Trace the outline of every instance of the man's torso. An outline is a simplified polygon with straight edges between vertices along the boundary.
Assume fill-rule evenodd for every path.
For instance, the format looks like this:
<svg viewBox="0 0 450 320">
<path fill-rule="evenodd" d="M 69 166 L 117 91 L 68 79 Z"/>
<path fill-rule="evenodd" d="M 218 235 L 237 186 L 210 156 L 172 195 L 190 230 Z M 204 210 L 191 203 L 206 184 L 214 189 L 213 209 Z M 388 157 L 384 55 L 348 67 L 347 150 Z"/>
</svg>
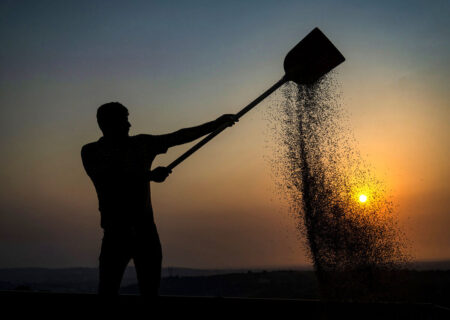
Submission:
<svg viewBox="0 0 450 320">
<path fill-rule="evenodd" d="M 150 194 L 150 186 L 147 175 L 155 156 L 168 149 L 150 135 L 138 135 L 129 137 L 120 142 L 110 141 L 102 137 L 96 142 L 85 145 L 82 151 L 83 164 L 95 187 L 97 192 L 101 217 L 101 227 L 106 228 L 120 228 L 126 226 L 133 226 L 148 222 L 153 222 L 153 215 Z"/>
</svg>

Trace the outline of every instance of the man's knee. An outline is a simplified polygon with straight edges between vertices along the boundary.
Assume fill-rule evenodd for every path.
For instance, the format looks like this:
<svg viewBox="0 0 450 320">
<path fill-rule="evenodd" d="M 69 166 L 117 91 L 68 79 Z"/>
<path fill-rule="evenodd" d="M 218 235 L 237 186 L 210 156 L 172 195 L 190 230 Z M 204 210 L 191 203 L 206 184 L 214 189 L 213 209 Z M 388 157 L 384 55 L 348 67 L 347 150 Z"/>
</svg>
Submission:
<svg viewBox="0 0 450 320">
<path fill-rule="evenodd" d="M 125 256 L 121 254 L 115 254 L 111 252 L 105 253 L 107 252 L 102 251 L 99 258 L 99 282 L 98 293 L 102 295 L 117 295 L 119 291 L 122 278 L 131 256 Z"/>
</svg>

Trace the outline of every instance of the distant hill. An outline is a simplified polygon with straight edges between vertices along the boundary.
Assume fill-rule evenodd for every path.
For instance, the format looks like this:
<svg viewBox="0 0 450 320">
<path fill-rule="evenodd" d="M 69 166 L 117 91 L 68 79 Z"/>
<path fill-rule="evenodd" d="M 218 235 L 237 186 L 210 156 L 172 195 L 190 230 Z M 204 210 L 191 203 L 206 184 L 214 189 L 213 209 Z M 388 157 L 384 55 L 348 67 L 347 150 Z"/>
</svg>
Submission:
<svg viewBox="0 0 450 320">
<path fill-rule="evenodd" d="M 6 268 L 0 269 L 0 281 L 25 282 L 34 282 L 39 283 L 53 281 L 59 282 L 71 279 L 81 282 L 88 281 L 97 281 L 98 275 L 98 268 L 76 267 L 78 268 Z M 241 273 L 266 271 L 290 270 L 291 271 L 312 271 L 312 266 L 290 266 L 288 267 L 244 268 L 234 269 L 202 269 L 179 267 L 165 267 L 162 271 L 162 277 L 191 277 Z M 408 269 L 415 270 L 450 270 L 450 260 L 443 260 L 439 261 L 419 261 L 413 262 L 408 265 Z M 123 280 L 124 285 L 136 282 L 135 268 L 130 266 L 126 269 Z"/>
<path fill-rule="evenodd" d="M 9 282 L 14 284 L 23 285 L 31 283 L 39 284 L 50 283 L 55 284 L 57 283 L 62 285 L 76 283 L 80 286 L 84 284 L 89 288 L 92 282 L 98 282 L 98 268 L 79 268 L 59 268 L 55 269 L 49 268 L 8 268 L 0 269 L 0 282 L 5 283 Z M 249 271 L 257 272 L 262 271 L 273 271 L 278 269 L 200 269 L 176 267 L 167 267 L 162 270 L 162 278 L 173 277 L 194 277 L 227 274 L 246 273 Z M 135 268 L 130 266 L 126 270 L 121 285 L 126 286 L 137 282 Z M 294 267 L 285 269 L 300 271 L 313 269 L 306 267 Z"/>
<path fill-rule="evenodd" d="M 249 271 L 244 273 L 232 273 L 203 276 L 175 276 L 163 278 L 161 282 L 160 294 L 164 296 L 229 297 L 264 298 L 295 299 L 319 299 L 319 286 L 315 273 L 311 271 L 261 271 L 255 272 Z M 432 303 L 450 308 L 450 271 L 434 270 L 421 271 L 413 270 L 395 271 L 394 281 L 382 282 L 376 287 L 375 296 L 380 297 L 380 301 Z M 40 276 L 29 282 L 19 279 L 0 280 L 0 292 L 9 290 L 34 292 L 95 293 L 97 288 L 97 280 L 94 275 L 95 269 L 79 269 L 60 270 L 54 274 L 49 276 L 41 269 L 34 269 Z M 128 285 L 125 281 L 121 288 L 121 294 L 139 294 L 138 285 L 128 279 Z M 20 274 L 8 270 L 9 275 L 17 276 Z M 32 272 L 28 268 L 27 272 Z"/>
<path fill-rule="evenodd" d="M 5 269 L 0 269 L 0 290 L 12 290 L 16 289 L 25 290 L 32 290 L 58 292 L 76 292 L 93 293 L 97 291 L 98 277 L 98 268 L 67 268 L 59 269 L 37 268 L 7 268 Z M 259 269 L 199 269 L 187 268 L 169 267 L 162 270 L 162 279 L 187 278 L 195 278 L 208 277 L 216 275 L 239 274 L 245 274 L 263 272 L 267 270 Z M 122 282 L 122 288 L 132 288 L 136 287 L 137 279 L 134 267 L 128 267 L 125 272 Z M 305 267 L 298 267 L 297 270 L 305 270 Z M 132 289 L 128 289 L 128 293 L 134 293 Z"/>
<path fill-rule="evenodd" d="M 163 269 L 162 274 L 163 279 L 161 287 L 162 294 L 196 295 L 200 294 L 213 295 L 231 294 L 235 296 L 264 296 L 289 297 L 299 295 L 304 298 L 317 295 L 317 286 L 314 273 L 309 267 L 292 267 L 285 270 L 279 268 L 269 269 L 216 269 L 212 270 L 187 268 L 170 267 Z M 98 276 L 98 268 L 70 268 L 58 269 L 36 268 L 9 268 L 0 270 L 0 290 L 26 290 L 60 292 L 74 292 L 93 293 L 97 292 Z M 429 281 L 431 287 L 435 286 L 436 274 L 447 277 L 450 272 L 439 273 L 438 270 L 450 270 L 450 260 L 445 261 L 438 261 L 416 262 L 410 265 L 409 269 L 414 271 L 408 272 L 412 279 L 423 279 L 425 286 Z M 122 293 L 137 293 L 137 280 L 134 267 L 128 267 L 123 277 L 122 288 Z M 437 270 L 435 272 L 423 272 L 426 270 Z M 264 292 L 258 291 L 264 287 Z M 269 289 L 267 283 L 271 284 Z M 450 285 L 450 282 L 444 282 Z"/>
<path fill-rule="evenodd" d="M 408 268 L 412 270 L 420 270 L 418 271 L 427 270 L 450 270 L 450 260 L 440 260 L 438 261 L 418 261 L 412 262 L 410 263 Z"/>
</svg>

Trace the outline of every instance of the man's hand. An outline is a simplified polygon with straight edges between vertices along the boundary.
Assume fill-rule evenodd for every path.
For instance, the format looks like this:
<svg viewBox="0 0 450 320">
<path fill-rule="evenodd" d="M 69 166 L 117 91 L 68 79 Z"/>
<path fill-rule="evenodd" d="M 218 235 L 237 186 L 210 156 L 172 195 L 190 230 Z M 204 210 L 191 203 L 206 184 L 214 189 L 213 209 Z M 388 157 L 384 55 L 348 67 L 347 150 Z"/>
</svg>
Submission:
<svg viewBox="0 0 450 320">
<path fill-rule="evenodd" d="M 158 167 L 156 168 L 150 172 L 150 179 L 148 180 L 160 183 L 164 181 L 172 171 L 169 169 L 165 167 Z"/>
<path fill-rule="evenodd" d="M 224 114 L 215 120 L 216 124 L 217 122 L 217 127 L 220 127 L 225 124 L 229 127 L 233 126 L 235 123 L 239 121 L 235 114 Z"/>
</svg>

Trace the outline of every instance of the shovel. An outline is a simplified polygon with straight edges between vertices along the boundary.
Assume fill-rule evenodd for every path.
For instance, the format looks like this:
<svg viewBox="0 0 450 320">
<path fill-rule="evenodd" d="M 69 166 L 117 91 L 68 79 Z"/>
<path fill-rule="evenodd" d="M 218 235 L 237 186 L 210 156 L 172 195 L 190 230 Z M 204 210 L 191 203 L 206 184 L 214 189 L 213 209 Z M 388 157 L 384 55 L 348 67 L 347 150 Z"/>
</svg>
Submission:
<svg viewBox="0 0 450 320">
<path fill-rule="evenodd" d="M 345 60 L 343 56 L 325 35 L 316 27 L 292 49 L 285 57 L 284 64 L 285 75 L 271 87 L 235 115 L 239 119 L 281 86 L 288 81 L 292 81 L 300 85 L 310 85 L 314 83 Z M 226 129 L 229 125 L 225 124 L 204 138 L 166 167 L 171 170 L 220 133 Z"/>
</svg>

